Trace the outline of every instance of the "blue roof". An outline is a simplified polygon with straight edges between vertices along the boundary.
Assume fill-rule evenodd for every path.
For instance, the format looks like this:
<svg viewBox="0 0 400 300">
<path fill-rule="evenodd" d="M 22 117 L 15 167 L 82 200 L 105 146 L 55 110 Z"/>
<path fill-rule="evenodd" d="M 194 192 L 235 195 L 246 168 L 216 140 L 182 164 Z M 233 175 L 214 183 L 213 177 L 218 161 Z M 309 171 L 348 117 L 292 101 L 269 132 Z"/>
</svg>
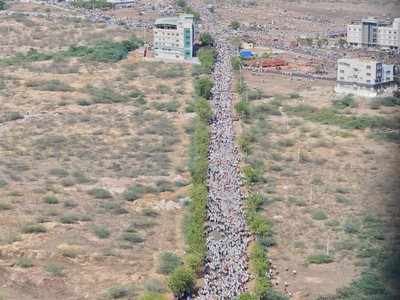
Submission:
<svg viewBox="0 0 400 300">
<path fill-rule="evenodd" d="M 251 58 L 255 55 L 254 54 L 252 51 L 248 50 L 241 50 L 240 52 L 240 56 L 243 58 Z"/>
</svg>

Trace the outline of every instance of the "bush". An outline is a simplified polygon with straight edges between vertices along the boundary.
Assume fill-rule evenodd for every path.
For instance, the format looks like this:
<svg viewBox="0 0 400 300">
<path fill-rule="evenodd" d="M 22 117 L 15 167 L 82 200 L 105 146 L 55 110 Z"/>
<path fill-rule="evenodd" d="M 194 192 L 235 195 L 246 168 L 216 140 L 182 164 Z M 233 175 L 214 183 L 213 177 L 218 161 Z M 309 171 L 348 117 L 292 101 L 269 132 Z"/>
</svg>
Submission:
<svg viewBox="0 0 400 300">
<path fill-rule="evenodd" d="M 43 233 L 47 232 L 46 228 L 42 225 L 38 224 L 27 224 L 22 227 L 22 232 L 26 234 L 41 233 Z"/>
<path fill-rule="evenodd" d="M 104 225 L 100 225 L 96 226 L 97 225 L 93 226 L 93 231 L 96 236 L 101 239 L 104 239 L 109 237 L 110 236 L 110 232 L 108 228 Z"/>
<path fill-rule="evenodd" d="M 160 111 L 175 112 L 177 112 L 180 106 L 180 103 L 176 100 L 170 100 L 172 101 L 162 102 L 153 102 L 153 104 L 154 108 Z"/>
<path fill-rule="evenodd" d="M 121 235 L 121 239 L 130 243 L 139 243 L 144 242 L 144 238 L 142 236 L 135 232 L 126 232 Z"/>
<path fill-rule="evenodd" d="M 250 107 L 249 102 L 243 99 L 241 100 L 235 104 L 235 110 L 241 117 L 245 119 L 249 118 L 250 114 Z"/>
<path fill-rule="evenodd" d="M 183 77 L 185 74 L 185 70 L 182 66 L 178 65 L 172 65 L 167 68 L 161 68 L 156 74 L 157 77 L 164 78 L 164 79 L 173 78 Z"/>
<path fill-rule="evenodd" d="M 89 189 L 88 194 L 93 196 L 97 199 L 107 199 L 112 198 L 112 194 L 108 191 L 102 188 L 94 188 L 90 190 Z"/>
<path fill-rule="evenodd" d="M 5 1 L 4 0 L 0 0 L 0 12 L 2 10 L 6 10 L 7 9 L 7 5 Z"/>
<path fill-rule="evenodd" d="M 26 257 L 21 257 L 23 258 L 19 258 L 16 263 L 17 266 L 23 268 L 28 268 L 33 267 L 33 263 L 31 259 Z"/>
<path fill-rule="evenodd" d="M 123 59 L 127 57 L 128 53 L 138 48 L 143 45 L 143 41 L 134 36 L 129 39 L 121 42 L 115 42 L 110 40 L 106 40 L 98 41 L 93 47 L 83 46 L 72 46 L 67 50 L 59 54 L 59 56 L 64 57 L 80 57 L 84 59 L 89 61 L 108 62 L 116 62 Z"/>
<path fill-rule="evenodd" d="M 159 293 L 153 292 L 145 292 L 145 294 L 140 297 L 139 300 L 167 300 L 167 298 L 163 295 Z"/>
<path fill-rule="evenodd" d="M 144 282 L 144 287 L 146 291 L 154 293 L 162 293 L 166 292 L 166 288 L 162 282 L 157 279 L 150 279 Z"/>
<path fill-rule="evenodd" d="M 183 267 L 178 267 L 170 276 L 168 280 L 168 286 L 173 293 L 173 294 L 179 298 L 187 295 L 191 295 L 193 291 L 195 283 L 193 274 L 190 270 L 186 269 Z"/>
<path fill-rule="evenodd" d="M 323 254 L 318 254 L 320 255 L 312 255 L 307 257 L 307 262 L 310 264 L 324 264 L 333 262 L 333 258 L 327 255 Z"/>
<path fill-rule="evenodd" d="M 107 298 L 110 299 L 118 299 L 130 296 L 132 296 L 135 294 L 135 290 L 133 286 L 123 285 L 117 285 L 107 289 L 106 294 Z"/>
<path fill-rule="evenodd" d="M 234 20 L 230 23 L 230 27 L 235 30 L 238 30 L 239 29 L 241 25 L 239 21 L 235 20 Z"/>
<path fill-rule="evenodd" d="M 65 213 L 60 219 L 60 223 L 65 224 L 73 224 L 79 221 L 80 218 L 79 215 L 77 215 L 73 213 Z"/>
<path fill-rule="evenodd" d="M 201 67 L 208 73 L 210 73 L 212 70 L 213 66 L 215 62 L 216 56 L 217 55 L 215 49 L 211 48 L 202 48 L 198 51 L 197 55 L 201 64 Z"/>
<path fill-rule="evenodd" d="M 71 92 L 75 90 L 71 87 L 71 86 L 64 82 L 57 80 L 51 80 L 49 81 L 32 81 L 27 83 L 27 86 L 32 88 L 36 90 L 45 91 L 54 91 L 67 92 Z"/>
<path fill-rule="evenodd" d="M 214 40 L 212 36 L 209 32 L 204 32 L 200 34 L 200 38 L 199 39 L 202 46 L 212 46 L 214 44 Z"/>
<path fill-rule="evenodd" d="M 92 96 L 92 99 L 94 103 L 120 103 L 125 102 L 129 100 L 128 98 L 120 94 L 112 89 L 108 87 L 99 88 L 94 86 L 88 85 L 85 90 Z"/>
<path fill-rule="evenodd" d="M 164 252 L 160 254 L 159 259 L 159 263 L 158 272 L 162 274 L 167 275 L 171 273 L 178 267 L 182 264 L 181 259 L 174 253 L 168 252 Z"/>
<path fill-rule="evenodd" d="M 210 77 L 206 76 L 203 76 L 201 77 L 195 81 L 195 91 L 197 96 L 207 99 L 210 99 L 211 97 L 211 90 L 213 86 L 213 82 Z"/>
<path fill-rule="evenodd" d="M 44 268 L 44 270 L 52 276 L 57 277 L 62 277 L 66 274 L 64 274 L 64 270 L 63 266 L 60 265 L 56 263 L 48 263 Z"/>
<path fill-rule="evenodd" d="M 233 69 L 237 71 L 240 70 L 242 63 L 241 58 L 238 56 L 236 56 L 231 58 L 231 64 Z"/>
<path fill-rule="evenodd" d="M 58 204 L 59 202 L 57 198 L 58 197 L 52 196 L 47 196 L 44 198 L 44 202 L 48 204 Z"/>
<path fill-rule="evenodd" d="M 314 220 L 326 220 L 328 218 L 325 212 L 321 210 L 316 210 L 312 212 L 312 215 L 311 215 Z"/>
<path fill-rule="evenodd" d="M 3 123 L 13 121 L 14 121 L 25 118 L 24 117 L 24 116 L 18 112 L 10 111 L 12 112 L 6 112 L 2 115 L 0 117 L 0 123 Z"/>
<path fill-rule="evenodd" d="M 335 107 L 339 109 L 343 109 L 349 107 L 353 108 L 356 107 L 356 103 L 354 98 L 353 95 L 347 95 L 342 98 L 337 100 L 336 100 L 333 102 Z"/>
<path fill-rule="evenodd" d="M 140 185 L 130 186 L 127 190 L 124 191 L 123 195 L 124 199 L 128 201 L 132 201 L 136 200 L 142 196 L 144 192 L 144 187 Z"/>
</svg>

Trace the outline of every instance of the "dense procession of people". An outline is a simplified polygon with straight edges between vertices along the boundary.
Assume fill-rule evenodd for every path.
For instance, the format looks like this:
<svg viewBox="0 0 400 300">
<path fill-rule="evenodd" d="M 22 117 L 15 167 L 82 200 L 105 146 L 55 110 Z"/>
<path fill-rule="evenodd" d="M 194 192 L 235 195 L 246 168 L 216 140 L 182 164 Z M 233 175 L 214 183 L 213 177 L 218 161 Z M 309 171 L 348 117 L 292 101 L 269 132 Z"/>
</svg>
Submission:
<svg viewBox="0 0 400 300">
<path fill-rule="evenodd" d="M 240 178 L 239 153 L 234 141 L 234 132 L 232 116 L 232 105 L 231 86 L 232 72 L 230 59 L 234 50 L 226 43 L 219 41 L 216 46 L 218 55 L 213 74 L 214 83 L 211 104 L 214 114 L 210 126 L 209 163 L 208 176 L 209 198 L 208 197 L 206 230 L 207 236 L 207 251 L 204 280 L 204 284 L 197 298 L 203 300 L 232 299 L 245 289 L 246 283 L 250 277 L 247 271 L 247 248 L 250 238 L 246 227 Z"/>
<path fill-rule="evenodd" d="M 234 140 L 235 138 L 232 114 L 232 96 L 231 91 L 232 73 L 231 58 L 236 50 L 227 41 L 231 34 L 226 30 L 217 27 L 209 10 L 205 7 L 196 7 L 202 17 L 203 23 L 214 36 L 217 55 L 213 73 L 214 85 L 212 91 L 211 105 L 213 112 L 213 116 L 210 122 L 210 139 L 208 156 L 208 187 L 209 191 L 207 207 L 206 236 L 207 252 L 204 273 L 204 283 L 196 299 L 203 300 L 223 300 L 233 299 L 246 289 L 246 284 L 250 278 L 247 268 L 248 266 L 247 247 L 250 240 L 250 236 L 247 230 L 243 205 L 244 196 L 241 190 L 240 156 Z"/>
</svg>

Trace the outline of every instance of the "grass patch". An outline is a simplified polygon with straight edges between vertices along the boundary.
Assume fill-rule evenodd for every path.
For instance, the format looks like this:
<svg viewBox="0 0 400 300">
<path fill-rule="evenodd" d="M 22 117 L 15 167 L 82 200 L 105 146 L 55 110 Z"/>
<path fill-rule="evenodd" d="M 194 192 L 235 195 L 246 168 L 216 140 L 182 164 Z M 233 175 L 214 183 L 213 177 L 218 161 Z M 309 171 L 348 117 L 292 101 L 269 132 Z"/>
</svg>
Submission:
<svg viewBox="0 0 400 300">
<path fill-rule="evenodd" d="M 48 196 L 44 197 L 43 201 L 48 204 L 58 204 L 59 202 L 58 198 L 54 196 Z"/>
<path fill-rule="evenodd" d="M 171 274 L 174 270 L 182 264 L 182 262 L 179 256 L 178 257 L 175 253 L 169 252 L 162 252 L 159 257 L 159 261 L 158 272 L 165 275 Z"/>
<path fill-rule="evenodd" d="M 333 258 L 330 256 L 323 254 L 320 254 L 316 255 L 311 255 L 307 257 L 307 263 L 312 264 L 325 264 L 333 262 Z"/>
<path fill-rule="evenodd" d="M 19 258 L 16 262 L 16 266 L 20 267 L 21 268 L 29 268 L 33 267 L 33 263 L 31 259 L 26 257 L 23 257 Z"/>
<path fill-rule="evenodd" d="M 326 220 L 328 217 L 324 211 L 320 210 L 316 210 L 311 213 L 312 219 L 317 220 Z"/>
<path fill-rule="evenodd" d="M 47 232 L 46 228 L 42 225 L 38 224 L 25 224 L 22 228 L 22 233 L 29 234 L 34 234 L 43 233 Z"/>
<path fill-rule="evenodd" d="M 112 194 L 109 191 L 102 188 L 95 188 L 88 191 L 89 196 L 90 195 L 97 199 L 108 199 L 112 198 Z"/>
<path fill-rule="evenodd" d="M 110 232 L 108 228 L 104 225 L 94 225 L 92 229 L 94 233 L 97 237 L 101 239 L 105 239 L 109 237 L 110 236 Z"/>
<path fill-rule="evenodd" d="M 45 265 L 44 270 L 50 275 L 54 277 L 61 277 L 65 276 L 64 269 L 65 268 L 61 265 L 56 263 L 47 263 L 49 264 Z"/>
</svg>

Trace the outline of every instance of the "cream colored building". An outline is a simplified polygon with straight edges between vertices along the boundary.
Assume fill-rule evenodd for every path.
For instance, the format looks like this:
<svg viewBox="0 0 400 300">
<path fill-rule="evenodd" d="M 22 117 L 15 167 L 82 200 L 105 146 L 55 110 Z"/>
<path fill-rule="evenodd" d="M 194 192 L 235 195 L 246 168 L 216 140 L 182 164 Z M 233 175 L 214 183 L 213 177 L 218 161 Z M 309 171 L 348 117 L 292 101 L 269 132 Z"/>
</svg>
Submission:
<svg viewBox="0 0 400 300">
<path fill-rule="evenodd" d="M 396 85 L 394 81 L 394 65 L 386 65 L 374 60 L 369 60 L 353 58 L 346 58 L 342 59 L 339 59 L 337 63 L 337 80 L 335 89 L 336 93 L 343 94 L 353 94 L 366 97 L 375 97 L 381 95 L 389 95 L 396 89 Z"/>
<path fill-rule="evenodd" d="M 381 47 L 395 49 L 400 49 L 400 18 L 395 18 L 392 24 L 383 24 L 374 19 L 370 18 L 371 19 L 363 19 L 360 23 L 356 24 L 351 24 L 347 26 L 347 41 L 350 45 L 360 47 Z"/>
<path fill-rule="evenodd" d="M 153 31 L 154 33 L 154 54 L 156 58 L 167 59 L 190 60 L 193 58 L 194 28 L 193 15 L 185 14 L 178 17 L 161 18 L 156 20 Z"/>
</svg>

